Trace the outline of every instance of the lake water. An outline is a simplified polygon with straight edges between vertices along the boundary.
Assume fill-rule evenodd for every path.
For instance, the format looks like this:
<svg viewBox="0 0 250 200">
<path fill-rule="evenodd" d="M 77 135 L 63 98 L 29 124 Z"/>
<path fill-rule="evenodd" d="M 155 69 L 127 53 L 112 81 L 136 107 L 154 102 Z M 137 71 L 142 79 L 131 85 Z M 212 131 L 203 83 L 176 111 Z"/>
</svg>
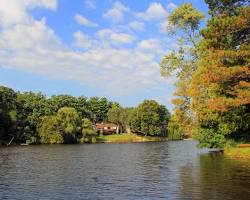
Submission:
<svg viewBox="0 0 250 200">
<path fill-rule="evenodd" d="M 83 199 L 191 199 L 197 199 L 206 200 L 213 199 L 224 200 L 235 199 L 239 200 L 250 199 L 250 163 L 246 161 L 239 161 L 226 158 L 220 154 L 209 154 L 196 148 L 196 143 L 192 141 L 180 141 L 176 142 L 117 144 L 73 145 L 46 145 L 6 147 L 0 148 L 0 199 Z"/>
</svg>

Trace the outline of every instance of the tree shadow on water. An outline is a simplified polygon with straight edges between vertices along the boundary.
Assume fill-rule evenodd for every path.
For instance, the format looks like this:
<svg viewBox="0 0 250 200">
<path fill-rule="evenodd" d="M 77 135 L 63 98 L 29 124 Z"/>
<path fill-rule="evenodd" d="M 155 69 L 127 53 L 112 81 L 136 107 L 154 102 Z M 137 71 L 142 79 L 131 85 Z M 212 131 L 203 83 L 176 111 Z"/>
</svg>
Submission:
<svg viewBox="0 0 250 200">
<path fill-rule="evenodd" d="M 194 165 L 188 165 L 180 167 L 180 187 L 181 191 L 180 194 L 182 199 L 235 199 L 248 200 L 250 196 L 250 161 L 242 161 L 229 159 L 223 156 L 223 154 L 213 153 L 209 153 L 207 154 L 201 154 L 197 159 L 197 163 Z"/>
</svg>

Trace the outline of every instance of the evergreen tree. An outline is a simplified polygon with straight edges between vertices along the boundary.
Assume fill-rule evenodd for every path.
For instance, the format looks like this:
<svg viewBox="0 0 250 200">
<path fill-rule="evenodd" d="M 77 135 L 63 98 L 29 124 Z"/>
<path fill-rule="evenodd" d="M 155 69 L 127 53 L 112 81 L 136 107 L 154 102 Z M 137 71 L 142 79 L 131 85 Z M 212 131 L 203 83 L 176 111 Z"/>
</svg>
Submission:
<svg viewBox="0 0 250 200">
<path fill-rule="evenodd" d="M 200 58 L 198 68 L 193 77 L 191 90 L 192 100 L 192 108 L 196 115 L 198 127 L 197 136 L 200 141 L 210 147 L 212 142 L 214 146 L 218 145 L 213 140 L 218 139 L 219 147 L 224 137 L 228 138 L 232 137 L 249 139 L 250 129 L 250 65 L 250 8 L 247 1 L 237 0 L 226 1 L 220 0 L 207 0 L 212 18 L 209 20 L 206 28 L 202 30 L 203 39 L 200 43 Z"/>
</svg>

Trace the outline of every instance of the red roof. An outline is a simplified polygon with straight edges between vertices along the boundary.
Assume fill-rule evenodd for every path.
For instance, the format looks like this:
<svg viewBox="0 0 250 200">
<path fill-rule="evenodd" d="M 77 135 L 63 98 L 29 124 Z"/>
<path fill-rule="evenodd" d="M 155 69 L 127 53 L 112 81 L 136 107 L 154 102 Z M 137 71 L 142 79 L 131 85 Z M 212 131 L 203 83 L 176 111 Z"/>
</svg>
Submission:
<svg viewBox="0 0 250 200">
<path fill-rule="evenodd" d="M 104 129 L 104 127 L 117 127 L 117 125 L 112 123 L 97 123 L 96 126 L 98 129 Z"/>
</svg>

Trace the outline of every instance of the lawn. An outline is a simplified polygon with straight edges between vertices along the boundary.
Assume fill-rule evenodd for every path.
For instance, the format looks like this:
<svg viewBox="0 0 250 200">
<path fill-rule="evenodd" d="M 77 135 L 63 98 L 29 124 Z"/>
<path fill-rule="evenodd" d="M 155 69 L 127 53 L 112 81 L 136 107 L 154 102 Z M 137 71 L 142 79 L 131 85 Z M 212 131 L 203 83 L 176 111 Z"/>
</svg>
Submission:
<svg viewBox="0 0 250 200">
<path fill-rule="evenodd" d="M 233 158 L 237 158 L 250 160 L 250 147 L 238 148 L 240 147 L 236 147 L 234 148 L 229 148 L 225 149 L 225 155 L 226 155 Z"/>
<path fill-rule="evenodd" d="M 113 143 L 120 143 L 137 142 L 148 142 L 161 141 L 165 141 L 168 139 L 160 137 L 141 136 L 135 134 L 129 133 L 123 133 L 125 134 L 113 135 L 99 136 L 97 139 L 98 142 Z"/>
</svg>

